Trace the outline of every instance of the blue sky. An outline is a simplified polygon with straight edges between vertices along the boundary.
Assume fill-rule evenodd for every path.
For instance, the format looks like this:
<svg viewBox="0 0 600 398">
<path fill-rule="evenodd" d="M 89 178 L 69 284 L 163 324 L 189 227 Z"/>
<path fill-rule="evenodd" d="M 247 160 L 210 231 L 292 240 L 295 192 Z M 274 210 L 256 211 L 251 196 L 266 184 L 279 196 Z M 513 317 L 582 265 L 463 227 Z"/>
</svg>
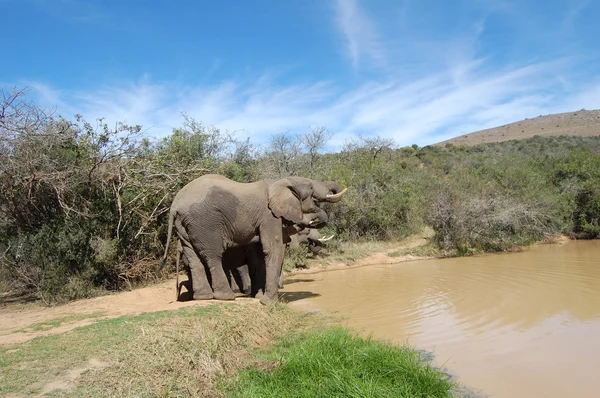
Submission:
<svg viewBox="0 0 600 398">
<path fill-rule="evenodd" d="M 220 0 L 181 0 L 177 1 L 121 0 L 0 0 L 3 38 L 0 67 L 0 87 L 29 86 L 38 103 L 53 107 L 68 118 L 78 113 L 90 121 L 98 117 L 143 125 L 147 136 L 161 137 L 182 124 L 182 111 L 198 120 L 233 132 L 242 139 L 249 136 L 259 145 L 278 132 L 303 133 L 312 127 L 325 126 L 334 134 L 331 145 L 335 148 L 360 134 L 395 138 L 397 145 L 430 144 L 461 134 L 543 114 L 600 108 L 600 1 L 596 0 L 362 0 Z"/>
</svg>

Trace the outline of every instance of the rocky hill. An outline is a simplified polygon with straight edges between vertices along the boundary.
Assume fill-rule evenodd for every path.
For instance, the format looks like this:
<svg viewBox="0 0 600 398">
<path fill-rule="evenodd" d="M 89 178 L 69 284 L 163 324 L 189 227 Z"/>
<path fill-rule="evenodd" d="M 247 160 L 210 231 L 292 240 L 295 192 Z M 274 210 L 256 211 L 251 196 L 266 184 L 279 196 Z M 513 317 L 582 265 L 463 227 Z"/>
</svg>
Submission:
<svg viewBox="0 0 600 398">
<path fill-rule="evenodd" d="M 529 138 L 537 135 L 542 136 L 558 136 L 562 135 L 575 136 L 600 136 L 600 110 L 581 110 L 579 111 L 546 115 L 533 118 L 529 118 L 516 122 L 497 127 L 479 131 L 460 136 L 435 144 L 436 145 L 443 145 L 450 143 L 457 145 L 475 145 L 483 143 L 498 142 L 513 140 L 517 140 Z"/>
</svg>

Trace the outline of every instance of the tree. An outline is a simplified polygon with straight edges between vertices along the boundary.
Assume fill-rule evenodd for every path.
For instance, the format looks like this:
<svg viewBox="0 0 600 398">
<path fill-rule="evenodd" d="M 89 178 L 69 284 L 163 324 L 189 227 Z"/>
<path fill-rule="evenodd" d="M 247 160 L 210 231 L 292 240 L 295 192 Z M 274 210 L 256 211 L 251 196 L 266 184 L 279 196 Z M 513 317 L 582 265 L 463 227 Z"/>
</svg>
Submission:
<svg viewBox="0 0 600 398">
<path fill-rule="evenodd" d="M 318 158 L 320 153 L 331 138 L 334 135 L 328 131 L 325 126 L 312 129 L 300 137 L 300 140 L 309 157 L 309 166 L 311 176 L 316 171 Z"/>
<path fill-rule="evenodd" d="M 301 152 L 302 145 L 298 138 L 290 136 L 289 133 L 281 133 L 273 136 L 264 155 L 265 165 L 266 166 L 262 172 L 263 176 L 269 178 L 281 178 L 287 176 L 299 174 L 302 166 L 301 162 L 302 150 Z"/>
</svg>

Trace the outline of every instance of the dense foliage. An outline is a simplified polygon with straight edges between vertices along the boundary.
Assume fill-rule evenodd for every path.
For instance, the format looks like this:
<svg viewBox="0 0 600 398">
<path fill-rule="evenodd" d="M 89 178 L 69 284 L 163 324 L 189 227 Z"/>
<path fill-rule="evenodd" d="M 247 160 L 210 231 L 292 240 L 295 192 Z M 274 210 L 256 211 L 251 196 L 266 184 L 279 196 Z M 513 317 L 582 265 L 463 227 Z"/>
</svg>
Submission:
<svg viewBox="0 0 600 398">
<path fill-rule="evenodd" d="M 89 296 L 95 288 L 117 289 L 135 282 L 161 277 L 157 259 L 163 251 L 166 233 L 166 216 L 173 194 L 189 181 L 205 173 L 218 173 L 242 182 L 293 175 L 336 181 L 350 188 L 343 201 L 327 208 L 331 215 L 329 230 L 345 240 L 398 238 L 412 234 L 426 225 L 433 227 L 438 246 L 464 253 L 473 250 L 502 250 L 512 246 L 542 240 L 554 234 L 565 233 L 584 238 L 600 237 L 600 137 L 543 137 L 470 147 L 439 146 L 395 148 L 393 141 L 375 137 L 363 137 L 348 143 L 338 153 L 322 153 L 331 135 L 325 128 L 315 128 L 301 136 L 277 135 L 262 149 L 213 127 L 206 126 L 183 114 L 182 125 L 164 138 L 153 141 L 142 136 L 141 127 L 118 124 L 112 128 L 99 119 L 94 125 L 77 116 L 73 121 L 55 117 L 27 100 L 23 92 L 13 91 L 0 97 L 0 290 L 18 286 L 35 290 L 46 302 Z"/>
</svg>

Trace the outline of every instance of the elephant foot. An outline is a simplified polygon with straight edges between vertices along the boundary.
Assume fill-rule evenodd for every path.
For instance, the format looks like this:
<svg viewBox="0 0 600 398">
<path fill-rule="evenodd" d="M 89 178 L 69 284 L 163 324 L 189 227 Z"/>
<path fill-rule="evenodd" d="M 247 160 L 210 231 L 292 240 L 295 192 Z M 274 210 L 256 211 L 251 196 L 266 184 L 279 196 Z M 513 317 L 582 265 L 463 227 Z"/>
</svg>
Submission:
<svg viewBox="0 0 600 398">
<path fill-rule="evenodd" d="M 234 291 L 225 292 L 221 292 L 217 291 L 213 293 L 213 295 L 214 299 L 219 300 L 235 300 L 235 293 L 232 292 Z"/>
<path fill-rule="evenodd" d="M 213 299 L 213 295 L 211 291 L 211 293 L 198 292 L 194 292 L 193 295 L 193 299 L 196 300 L 211 300 Z"/>
<path fill-rule="evenodd" d="M 276 294 L 275 297 L 269 297 L 268 295 L 264 294 L 260 299 L 260 303 L 264 305 L 266 305 L 270 302 L 274 302 L 278 301 L 278 297 Z"/>
</svg>

